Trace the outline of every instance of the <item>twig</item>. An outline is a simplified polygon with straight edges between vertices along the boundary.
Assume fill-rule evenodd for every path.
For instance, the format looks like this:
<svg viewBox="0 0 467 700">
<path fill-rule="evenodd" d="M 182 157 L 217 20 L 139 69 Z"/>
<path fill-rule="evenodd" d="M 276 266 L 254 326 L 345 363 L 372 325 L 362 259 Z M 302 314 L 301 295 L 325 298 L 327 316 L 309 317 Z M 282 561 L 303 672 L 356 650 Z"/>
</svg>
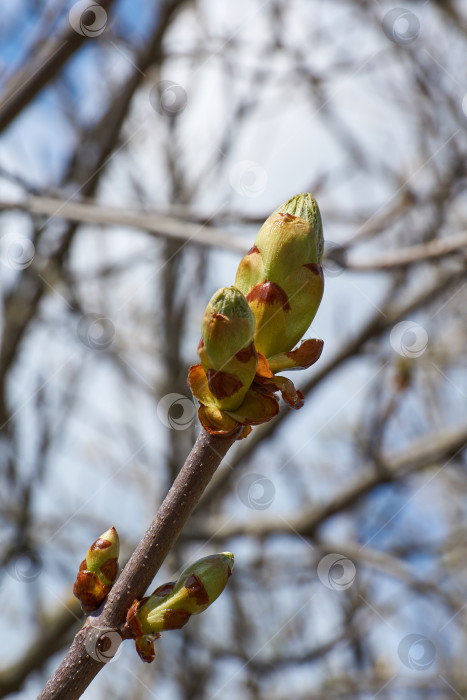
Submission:
<svg viewBox="0 0 467 700">
<path fill-rule="evenodd" d="M 410 314 L 439 298 L 448 290 L 459 283 L 464 285 L 465 279 L 465 271 L 451 273 L 444 274 L 403 304 L 396 307 L 390 303 L 394 295 L 393 291 L 375 314 L 368 321 L 353 338 L 343 339 L 339 350 L 328 361 L 317 366 L 309 380 L 300 388 L 306 398 L 329 376 L 337 369 L 363 351 L 367 342 L 379 337 L 385 332 Z M 203 498 L 203 506 L 207 506 L 219 497 L 219 493 L 226 489 L 233 473 L 246 466 L 250 457 L 259 444 L 264 445 L 280 427 L 289 420 L 292 412 L 282 410 L 273 422 L 267 423 L 258 427 L 238 451 L 230 462 L 231 469 L 218 473 Z"/>
<path fill-rule="evenodd" d="M 417 263 L 425 262 L 434 259 L 448 255 L 458 253 L 467 248 L 467 232 L 461 232 L 450 236 L 434 240 L 424 243 L 388 251 L 377 256 L 364 259 L 346 259 L 340 260 L 339 255 L 336 261 L 341 263 L 345 269 L 360 271 L 367 271 L 382 270 L 405 267 Z"/>
<path fill-rule="evenodd" d="M 80 34 L 72 28 L 67 18 L 62 30 L 58 35 L 47 39 L 41 38 L 33 51 L 30 59 L 11 78 L 4 89 L 0 103 L 0 132 L 4 130 L 30 103 L 45 86 L 54 79 L 67 62 L 86 40 L 86 36 Z M 108 11 L 115 0 L 100 0 L 100 5 L 103 9 Z"/>
<path fill-rule="evenodd" d="M 214 227 L 156 213 L 143 213 L 139 211 L 130 211 L 122 208 L 63 200 L 58 198 L 31 195 L 22 199 L 6 201 L 0 201 L 0 210 L 20 210 L 39 215 L 44 215 L 51 218 L 61 218 L 78 223 L 111 226 L 125 226 L 146 231 L 156 236 L 172 239 L 185 243 L 189 242 L 206 246 L 215 246 L 244 254 L 247 247 L 241 240 L 237 241 L 227 232 Z"/>
<path fill-rule="evenodd" d="M 461 454 L 467 447 L 467 425 L 463 424 L 454 429 L 446 429 L 417 440 L 408 448 L 399 453 L 387 455 L 382 461 L 379 469 L 365 475 L 361 475 L 326 504 L 300 512 L 286 519 L 273 517 L 250 520 L 244 524 L 238 522 L 220 527 L 220 522 L 214 518 L 195 525 L 189 533 L 184 534 L 184 539 L 217 541 L 247 535 L 261 538 L 283 534 L 297 534 L 303 537 L 314 537 L 317 531 L 327 520 L 353 506 L 361 499 L 379 486 L 401 480 L 411 474 L 441 464 L 446 467 L 451 459 Z"/>
<path fill-rule="evenodd" d="M 103 640 L 118 647 L 114 640 L 121 640 L 120 626 L 124 623 L 127 611 L 134 599 L 143 596 L 183 528 L 222 459 L 237 437 L 224 438 L 214 437 L 202 431 L 152 523 L 111 591 L 102 611 L 98 616 L 88 618 L 86 625 L 78 632 L 67 655 L 39 696 L 39 700 L 77 700 L 105 664 L 104 655 L 99 652 Z M 110 660 L 112 656 L 108 654 L 106 660 Z"/>
</svg>

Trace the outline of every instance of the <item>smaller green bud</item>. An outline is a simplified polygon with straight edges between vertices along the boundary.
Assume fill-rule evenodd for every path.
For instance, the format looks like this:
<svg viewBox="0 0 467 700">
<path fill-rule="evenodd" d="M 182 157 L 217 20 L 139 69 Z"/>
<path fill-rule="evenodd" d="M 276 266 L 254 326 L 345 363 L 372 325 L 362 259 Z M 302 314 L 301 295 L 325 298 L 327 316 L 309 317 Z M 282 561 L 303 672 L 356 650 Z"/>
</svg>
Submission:
<svg viewBox="0 0 467 700">
<path fill-rule="evenodd" d="M 224 589 L 231 574 L 234 564 L 234 555 L 228 551 L 204 557 L 185 568 L 176 583 L 171 593 L 172 597 L 181 594 L 181 599 L 185 598 L 185 608 L 193 614 L 199 614 L 212 604 L 220 595 Z"/>
<path fill-rule="evenodd" d="M 107 596 L 118 575 L 119 538 L 116 529 L 112 526 L 95 541 L 88 550 L 85 558 L 81 563 L 73 590 L 74 594 L 81 602 L 84 613 L 91 613 L 98 608 Z"/>
<path fill-rule="evenodd" d="M 118 533 L 113 525 L 93 543 L 86 554 L 86 565 L 88 570 L 97 574 L 105 584 L 114 584 L 118 570 L 119 542 Z"/>
<path fill-rule="evenodd" d="M 187 623 L 191 615 L 201 613 L 215 601 L 223 591 L 232 572 L 234 561 L 234 557 L 232 553 L 225 552 L 200 559 L 186 568 L 175 583 L 163 584 L 150 597 L 134 602 L 127 615 L 126 628 L 137 638 L 142 637 L 153 638 L 163 631 L 174 629 L 179 629 Z"/>
<path fill-rule="evenodd" d="M 202 339 L 198 347 L 198 353 L 215 405 L 221 410 L 235 410 L 241 405 L 253 381 L 256 371 L 257 357 L 253 342 L 255 327 L 255 317 L 244 295 L 235 286 L 220 288 L 213 296 L 207 306 L 202 320 Z"/>
<path fill-rule="evenodd" d="M 202 337 L 204 350 L 199 350 L 200 358 L 204 366 L 203 359 L 207 360 L 211 367 L 217 370 L 222 370 L 235 354 L 252 343 L 254 337 L 255 325 L 255 318 L 243 294 L 233 286 L 220 288 L 211 298 L 206 308 L 202 321 Z"/>
</svg>

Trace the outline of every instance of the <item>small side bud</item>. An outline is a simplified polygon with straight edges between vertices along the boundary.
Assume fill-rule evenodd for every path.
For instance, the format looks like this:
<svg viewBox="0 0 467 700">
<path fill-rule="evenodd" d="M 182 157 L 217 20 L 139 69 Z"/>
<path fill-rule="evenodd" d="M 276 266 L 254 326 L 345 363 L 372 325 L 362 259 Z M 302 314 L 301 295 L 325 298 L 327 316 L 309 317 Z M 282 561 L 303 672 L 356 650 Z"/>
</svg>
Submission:
<svg viewBox="0 0 467 700">
<path fill-rule="evenodd" d="M 180 600 L 185 599 L 184 607 L 192 614 L 199 614 L 212 604 L 222 593 L 232 572 L 234 564 L 234 555 L 229 551 L 204 557 L 185 568 L 175 585 L 171 595 L 175 596 L 180 595 Z"/>
<path fill-rule="evenodd" d="M 199 560 L 185 569 L 175 584 L 167 584 L 157 589 L 152 596 L 134 602 L 128 613 L 125 627 L 137 638 L 144 637 L 151 639 L 163 631 L 182 628 L 192 615 L 201 613 L 215 601 L 223 591 L 232 572 L 234 560 L 233 554 L 226 552 L 209 556 Z M 168 590 L 167 595 L 158 595 L 163 594 Z"/>
<path fill-rule="evenodd" d="M 202 339 L 198 347 L 198 352 L 204 373 L 197 371 L 199 376 L 191 377 L 192 381 L 190 385 L 195 395 L 199 397 L 197 390 L 198 383 L 205 376 L 216 407 L 223 410 L 234 410 L 241 405 L 255 377 L 257 357 L 253 342 L 255 327 L 255 318 L 245 297 L 239 290 L 232 286 L 219 289 L 213 296 L 207 306 L 202 320 Z"/>
<path fill-rule="evenodd" d="M 86 558 L 82 561 L 73 590 L 74 595 L 81 601 L 83 611 L 88 614 L 96 610 L 107 596 L 118 575 L 119 538 L 116 529 L 112 526 L 95 541 L 87 551 Z"/>
<path fill-rule="evenodd" d="M 204 313 L 202 321 L 202 335 L 204 350 L 200 355 L 201 362 L 205 352 L 214 369 L 222 369 L 231 360 L 233 356 L 244 348 L 250 345 L 254 338 L 255 324 L 255 318 L 243 294 L 233 286 L 220 288 L 211 298 Z"/>
</svg>

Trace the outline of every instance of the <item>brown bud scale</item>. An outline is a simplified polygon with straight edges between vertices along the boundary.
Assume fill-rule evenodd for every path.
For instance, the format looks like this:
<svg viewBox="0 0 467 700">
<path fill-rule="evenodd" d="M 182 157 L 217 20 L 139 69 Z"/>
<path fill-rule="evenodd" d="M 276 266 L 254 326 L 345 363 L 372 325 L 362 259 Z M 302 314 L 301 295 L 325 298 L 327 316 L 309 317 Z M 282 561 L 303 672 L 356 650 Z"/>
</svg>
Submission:
<svg viewBox="0 0 467 700">
<path fill-rule="evenodd" d="M 209 596 L 202 582 L 196 574 L 192 574 L 188 579 L 185 584 L 185 588 L 186 588 L 190 597 L 194 597 L 197 604 L 202 605 L 209 604 Z"/>
<path fill-rule="evenodd" d="M 284 311 L 290 311 L 291 308 L 288 297 L 284 290 L 276 283 L 272 282 L 263 282 L 254 286 L 247 295 L 246 298 L 249 303 L 256 301 L 260 304 L 271 305 L 279 303 Z"/>
<path fill-rule="evenodd" d="M 164 614 L 164 630 L 180 629 L 186 624 L 191 616 L 191 613 L 184 610 L 172 610 L 168 609 Z"/>
<path fill-rule="evenodd" d="M 159 586 L 159 587 L 155 589 L 152 595 L 161 596 L 159 597 L 164 597 L 170 593 L 173 589 L 175 585 L 176 582 L 169 582 Z"/>
<path fill-rule="evenodd" d="M 151 663 L 155 657 L 155 653 L 154 644 L 153 640 L 145 637 L 140 637 L 135 640 L 136 651 L 143 662 L 147 663 Z M 160 637 L 160 635 L 157 636 Z"/>
<path fill-rule="evenodd" d="M 323 272 L 322 268 L 319 264 L 313 263 L 308 263 L 303 266 L 310 270 L 313 274 L 316 274 L 322 277 L 323 277 Z"/>
<path fill-rule="evenodd" d="M 298 217 L 287 212 L 279 212 L 279 216 L 283 217 L 286 221 L 292 221 L 298 218 Z"/>
<path fill-rule="evenodd" d="M 235 359 L 236 359 L 240 362 L 245 363 L 249 362 L 251 358 L 256 356 L 256 351 L 254 345 L 254 341 L 250 345 L 237 352 L 235 355 Z"/>
<path fill-rule="evenodd" d="M 107 549 L 108 547 L 112 546 L 112 542 L 108 540 L 99 538 L 91 545 L 90 549 L 91 551 L 95 551 L 96 549 L 103 550 Z"/>
<path fill-rule="evenodd" d="M 115 558 L 110 559 L 101 566 L 100 569 L 104 576 L 110 581 L 114 582 L 117 576 L 118 572 L 118 560 L 119 559 Z"/>
<path fill-rule="evenodd" d="M 260 253 L 260 252 L 257 246 L 255 245 L 245 254 L 248 255 L 256 253 Z"/>
<path fill-rule="evenodd" d="M 232 396 L 243 387 L 241 380 L 235 375 L 220 371 L 216 371 L 210 368 L 206 373 L 210 390 L 215 397 L 219 399 L 223 399 Z"/>
<path fill-rule="evenodd" d="M 84 612 L 89 613 L 97 609 L 111 590 L 111 586 L 102 584 L 97 575 L 89 571 L 79 571 L 73 589 L 73 594 L 80 600 Z"/>
<path fill-rule="evenodd" d="M 290 352 L 285 352 L 284 355 L 293 358 L 296 364 L 301 367 L 305 367 L 310 366 L 316 362 L 320 358 L 324 344 L 322 340 L 314 339 L 310 339 L 303 345 Z M 312 343 L 314 344 L 314 353 L 310 355 L 309 348 Z"/>
<path fill-rule="evenodd" d="M 140 600 L 139 602 L 136 598 L 133 602 L 127 613 L 125 628 L 129 630 L 133 634 L 134 638 L 140 637 L 144 634 L 139 620 L 136 613 L 138 609 L 148 598 L 147 597 Z"/>
</svg>

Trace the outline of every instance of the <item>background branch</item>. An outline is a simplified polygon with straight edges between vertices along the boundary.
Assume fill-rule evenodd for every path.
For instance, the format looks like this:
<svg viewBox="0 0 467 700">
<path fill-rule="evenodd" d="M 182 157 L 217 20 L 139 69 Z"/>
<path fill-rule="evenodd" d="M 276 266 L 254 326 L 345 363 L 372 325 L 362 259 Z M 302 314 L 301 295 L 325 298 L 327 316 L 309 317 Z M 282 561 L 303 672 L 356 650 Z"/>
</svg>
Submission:
<svg viewBox="0 0 467 700">
<path fill-rule="evenodd" d="M 42 37 L 32 49 L 30 58 L 21 68 L 14 73 L 4 88 L 0 100 L 0 132 L 4 130 L 30 103 L 46 85 L 50 83 L 87 39 L 84 33 L 80 34 L 71 27 L 68 17 L 59 36 L 53 36 L 44 41 Z M 114 0 L 101 0 L 100 6 L 107 11 L 112 7 Z"/>
<path fill-rule="evenodd" d="M 18 201 L 0 201 L 0 210 L 15 210 L 26 211 L 32 214 L 50 217 L 49 221 L 53 219 L 63 219 L 82 224 L 91 224 L 99 226 L 122 226 L 139 229 L 155 235 L 184 243 L 190 243 L 216 247 L 244 254 L 246 246 L 242 241 L 238 241 L 227 232 L 207 224 L 198 224 L 157 213 L 134 211 L 114 207 L 69 201 L 56 198 L 30 195 Z"/>
</svg>

